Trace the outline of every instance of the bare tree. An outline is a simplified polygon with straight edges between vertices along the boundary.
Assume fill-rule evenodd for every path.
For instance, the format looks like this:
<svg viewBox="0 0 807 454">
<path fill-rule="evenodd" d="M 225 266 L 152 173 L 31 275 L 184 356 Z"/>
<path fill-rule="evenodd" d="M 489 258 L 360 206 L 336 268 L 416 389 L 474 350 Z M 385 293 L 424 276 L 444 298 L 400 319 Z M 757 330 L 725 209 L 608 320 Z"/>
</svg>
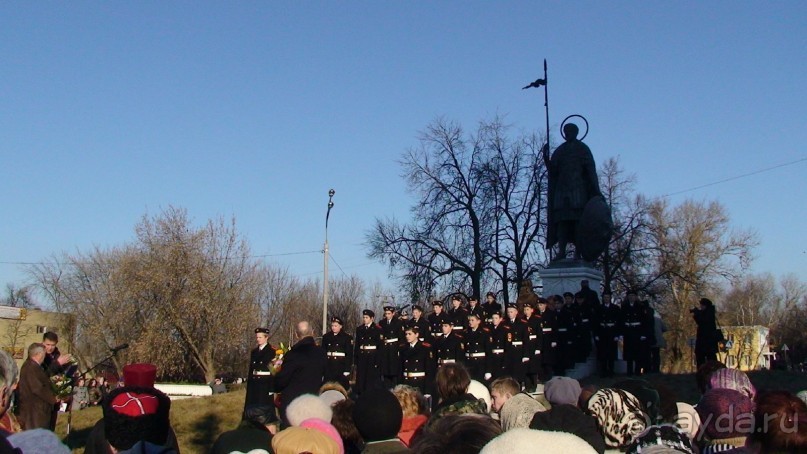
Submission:
<svg viewBox="0 0 807 454">
<path fill-rule="evenodd" d="M 440 291 L 461 290 L 479 295 L 486 280 L 498 276 L 506 286 L 532 276 L 546 259 L 540 242 L 546 225 L 541 220 L 542 203 L 545 198 L 545 169 L 537 151 L 542 140 L 532 136 L 509 139 L 506 126 L 498 118 L 480 124 L 475 134 L 468 135 L 459 125 L 439 119 L 429 125 L 419 138 L 419 147 L 407 151 L 400 162 L 410 191 L 418 200 L 412 208 L 412 223 L 402 224 L 394 219 L 378 220 L 367 236 L 370 257 L 386 262 L 409 290 L 412 302 Z"/>
<path fill-rule="evenodd" d="M 716 202 L 705 203 L 687 200 L 683 204 L 670 208 L 665 201 L 657 201 L 650 209 L 652 240 L 657 251 L 656 262 L 656 274 L 663 292 L 660 296 L 660 311 L 670 329 L 668 336 L 669 365 L 671 372 L 679 372 L 691 369 L 691 352 L 686 344 L 695 331 L 689 310 L 696 305 L 700 297 L 713 294 L 724 281 L 738 278 L 747 268 L 752 258 L 751 252 L 757 242 L 752 232 L 731 230 L 728 216 L 723 206 Z"/>
</svg>

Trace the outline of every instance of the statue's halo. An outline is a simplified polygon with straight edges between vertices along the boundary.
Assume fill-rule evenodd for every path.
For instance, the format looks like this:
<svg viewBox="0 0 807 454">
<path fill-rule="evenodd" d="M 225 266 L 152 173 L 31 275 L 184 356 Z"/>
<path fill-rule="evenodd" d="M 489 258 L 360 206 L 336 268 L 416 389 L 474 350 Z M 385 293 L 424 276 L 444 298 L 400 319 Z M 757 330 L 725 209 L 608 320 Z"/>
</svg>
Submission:
<svg viewBox="0 0 807 454">
<path fill-rule="evenodd" d="M 566 117 L 563 121 L 560 127 L 560 132 L 565 141 L 566 138 L 564 134 L 563 129 L 567 121 L 572 118 L 577 117 L 582 119 L 585 123 L 585 128 L 586 126 L 585 132 L 578 140 L 582 141 L 587 135 L 589 130 L 589 126 L 588 122 L 584 116 L 577 114 L 573 114 Z"/>
</svg>

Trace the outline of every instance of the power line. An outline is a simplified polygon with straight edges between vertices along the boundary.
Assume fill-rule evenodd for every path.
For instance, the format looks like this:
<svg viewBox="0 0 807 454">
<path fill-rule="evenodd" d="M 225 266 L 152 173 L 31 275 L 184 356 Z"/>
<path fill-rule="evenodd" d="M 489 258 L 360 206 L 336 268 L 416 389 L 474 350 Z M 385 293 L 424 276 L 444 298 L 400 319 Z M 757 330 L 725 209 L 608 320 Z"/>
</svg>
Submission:
<svg viewBox="0 0 807 454">
<path fill-rule="evenodd" d="M 796 160 L 781 164 L 753 171 L 743 174 L 726 178 L 724 179 L 685 189 L 660 196 L 664 198 L 712 186 L 739 179 L 759 174 L 780 168 L 797 164 L 801 162 L 807 161 L 807 157 L 803 157 Z"/>
</svg>

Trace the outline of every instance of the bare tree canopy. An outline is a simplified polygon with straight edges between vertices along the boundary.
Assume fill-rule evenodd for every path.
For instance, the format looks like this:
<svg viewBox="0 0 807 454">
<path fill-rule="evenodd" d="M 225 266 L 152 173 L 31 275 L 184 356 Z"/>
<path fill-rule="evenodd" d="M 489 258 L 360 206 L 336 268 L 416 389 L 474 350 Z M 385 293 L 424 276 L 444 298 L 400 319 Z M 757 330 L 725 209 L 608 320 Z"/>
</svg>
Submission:
<svg viewBox="0 0 807 454">
<path fill-rule="evenodd" d="M 433 122 L 420 134 L 418 146 L 406 152 L 400 162 L 409 192 L 416 196 L 418 202 L 411 208 L 412 222 L 403 225 L 394 219 L 377 219 L 374 227 L 367 235 L 370 257 L 386 262 L 408 289 L 412 302 L 434 296 L 437 291 L 453 291 L 459 289 L 479 295 L 484 284 L 493 285 L 493 277 L 498 277 L 495 285 L 517 284 L 533 275 L 545 260 L 542 241 L 546 226 L 541 217 L 546 187 L 546 171 L 539 153 L 541 141 L 536 136 L 507 137 L 508 127 L 498 118 L 488 122 L 481 122 L 475 134 L 468 134 L 457 124 L 440 119 Z"/>
</svg>

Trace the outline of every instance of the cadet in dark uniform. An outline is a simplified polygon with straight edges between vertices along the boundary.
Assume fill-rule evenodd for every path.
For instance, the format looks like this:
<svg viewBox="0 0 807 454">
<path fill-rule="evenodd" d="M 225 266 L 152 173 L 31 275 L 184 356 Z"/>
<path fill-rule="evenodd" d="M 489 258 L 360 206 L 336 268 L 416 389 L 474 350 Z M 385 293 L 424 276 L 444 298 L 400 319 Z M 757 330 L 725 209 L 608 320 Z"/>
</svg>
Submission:
<svg viewBox="0 0 807 454">
<path fill-rule="evenodd" d="M 384 340 L 381 346 L 379 355 L 380 363 L 380 370 L 385 388 L 391 389 L 399 382 L 400 368 L 399 345 L 403 341 L 404 325 L 395 315 L 395 308 L 392 306 L 384 306 L 384 317 L 379 324 L 381 328 Z"/>
<path fill-rule="evenodd" d="M 602 302 L 597 319 L 598 323 L 595 332 L 595 340 L 597 348 L 597 355 L 599 366 L 600 377 L 609 377 L 613 375 L 614 371 L 614 363 L 617 357 L 618 347 L 618 339 L 622 332 L 621 328 L 622 324 L 622 316 L 620 308 L 612 302 L 612 296 L 609 290 L 602 294 Z"/>
<path fill-rule="evenodd" d="M 413 316 L 406 324 L 406 327 L 410 327 L 414 326 L 418 327 L 419 340 L 421 341 L 432 342 L 432 337 L 428 320 L 423 316 L 424 312 L 423 308 L 419 305 L 415 305 L 412 310 Z"/>
<path fill-rule="evenodd" d="M 433 308 L 433 312 L 427 317 L 429 324 L 432 337 L 436 339 L 442 336 L 442 322 L 448 319 L 447 314 L 443 310 L 443 305 L 442 301 L 437 300 L 432 303 Z"/>
<path fill-rule="evenodd" d="M 431 384 L 434 379 L 434 359 L 432 347 L 429 343 L 420 341 L 419 336 L 419 326 L 410 326 L 405 329 L 405 336 L 406 342 L 400 344 L 400 353 L 402 376 L 401 383 L 407 385 L 417 388 L 424 394 L 429 394 L 431 390 Z"/>
<path fill-rule="evenodd" d="M 274 392 L 273 385 L 273 377 L 270 369 L 272 360 L 276 357 L 275 349 L 268 342 L 268 330 L 265 328 L 256 328 L 255 333 L 257 346 L 251 351 L 250 358 L 249 372 L 247 380 L 247 388 L 245 402 L 245 409 L 252 405 L 274 405 L 272 393 Z"/>
<path fill-rule="evenodd" d="M 537 309 L 534 316 L 539 318 L 542 333 L 541 340 L 541 352 L 542 380 L 547 382 L 553 375 L 553 368 L 557 359 L 557 349 L 558 345 L 557 336 L 557 325 L 556 312 L 549 308 L 548 300 L 542 297 L 538 299 Z"/>
<path fill-rule="evenodd" d="M 573 366 L 574 362 L 575 331 L 577 326 L 577 316 L 573 307 L 573 294 L 566 292 L 562 298 L 556 295 L 556 302 L 561 301 L 560 305 L 557 310 L 558 338 L 558 354 L 555 366 L 555 375 L 565 375 L 565 371 Z"/>
<path fill-rule="evenodd" d="M 362 313 L 363 323 L 356 330 L 354 354 L 354 359 L 357 367 L 356 390 L 359 394 L 369 389 L 380 388 L 382 385 L 379 366 L 379 348 L 383 343 L 383 335 L 380 327 L 373 321 L 374 317 L 374 312 L 370 310 L 364 310 Z"/>
<path fill-rule="evenodd" d="M 480 320 L 480 321 L 485 322 L 486 316 L 485 312 L 483 308 L 479 303 L 477 296 L 473 296 L 469 298 L 468 315 L 476 314 Z M 466 327 L 471 325 L 466 324 Z"/>
<path fill-rule="evenodd" d="M 447 312 L 448 318 L 452 321 L 452 325 L 455 332 L 462 332 L 467 325 L 468 321 L 468 311 L 463 307 L 463 303 L 460 295 L 456 294 L 451 298 L 451 307 Z"/>
<path fill-rule="evenodd" d="M 354 357 L 353 337 L 342 330 L 344 325 L 342 320 L 338 317 L 333 317 L 331 321 L 331 331 L 323 335 L 322 342 L 322 348 L 326 351 L 327 359 L 326 369 L 324 378 L 325 382 L 334 381 L 339 383 L 346 389 L 350 389 L 349 378 Z"/>
<path fill-rule="evenodd" d="M 492 314 L 492 326 L 490 329 L 491 333 L 488 354 L 488 370 L 492 375 L 492 379 L 496 379 L 503 376 L 507 376 L 506 367 L 506 352 L 511 348 L 510 341 L 512 337 L 509 326 L 504 323 L 501 313 L 496 312 Z"/>
<path fill-rule="evenodd" d="M 587 304 L 584 292 L 578 292 L 575 296 L 575 302 L 574 307 L 577 317 L 578 323 L 575 332 L 575 353 L 574 357 L 576 362 L 585 362 L 591 353 L 592 343 L 592 328 L 595 316 L 595 307 Z"/>
<path fill-rule="evenodd" d="M 523 308 L 524 320 L 528 330 L 528 338 L 525 344 L 525 355 L 529 358 L 525 373 L 526 377 L 526 381 L 525 385 L 527 390 L 535 390 L 539 381 L 539 376 L 542 372 L 542 359 L 541 355 L 542 345 L 542 333 L 541 318 L 535 314 L 535 303 L 532 301 L 526 301 Z"/>
<path fill-rule="evenodd" d="M 629 290 L 626 299 L 622 306 L 623 332 L 623 358 L 626 362 L 627 366 L 627 375 L 630 376 L 640 373 L 640 367 L 642 344 L 642 337 L 646 337 L 643 332 L 643 322 L 646 317 L 643 307 L 638 303 L 637 294 L 634 290 Z"/>
<path fill-rule="evenodd" d="M 490 332 L 489 328 L 482 326 L 481 316 L 476 313 L 471 313 L 468 318 L 469 322 L 469 326 L 464 333 L 464 347 L 466 355 L 465 364 L 472 378 L 482 383 L 490 380 L 491 374 L 487 366 L 487 361 L 488 347 L 490 336 Z"/>
<path fill-rule="evenodd" d="M 522 386 L 524 385 L 526 364 L 530 359 L 526 354 L 525 345 L 528 338 L 528 329 L 526 324 L 519 316 L 518 306 L 514 303 L 507 304 L 507 318 L 506 322 L 510 329 L 509 348 L 505 353 L 506 361 L 506 370 L 509 376 L 513 378 Z"/>
<path fill-rule="evenodd" d="M 492 327 L 493 323 L 492 316 L 494 313 L 498 313 L 502 316 L 502 306 L 496 300 L 496 295 L 492 292 L 488 292 L 486 296 L 486 301 L 483 305 L 483 310 L 485 314 L 485 321 L 488 327 Z"/>
<path fill-rule="evenodd" d="M 435 341 L 435 356 L 438 366 L 449 363 L 462 362 L 465 358 L 463 340 L 462 336 L 453 330 L 453 321 L 449 319 L 443 321 L 441 327 L 443 336 Z"/>
</svg>

